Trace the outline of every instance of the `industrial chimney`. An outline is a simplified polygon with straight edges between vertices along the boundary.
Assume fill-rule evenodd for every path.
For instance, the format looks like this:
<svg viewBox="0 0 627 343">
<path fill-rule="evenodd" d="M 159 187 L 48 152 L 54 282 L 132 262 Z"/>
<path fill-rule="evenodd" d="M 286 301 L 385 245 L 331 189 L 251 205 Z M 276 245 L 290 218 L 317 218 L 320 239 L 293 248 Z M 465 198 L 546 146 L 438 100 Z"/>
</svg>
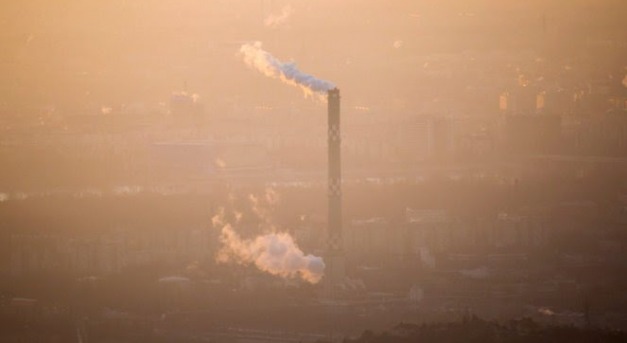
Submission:
<svg viewBox="0 0 627 343">
<path fill-rule="evenodd" d="M 341 142 L 340 119 L 340 94 L 339 89 L 335 88 L 328 91 L 328 242 L 327 251 L 325 259 L 327 263 L 325 274 L 325 288 L 326 296 L 332 298 L 337 298 L 336 288 L 344 281 L 345 275 L 345 260 L 342 235 L 342 203 L 341 170 Z"/>
</svg>

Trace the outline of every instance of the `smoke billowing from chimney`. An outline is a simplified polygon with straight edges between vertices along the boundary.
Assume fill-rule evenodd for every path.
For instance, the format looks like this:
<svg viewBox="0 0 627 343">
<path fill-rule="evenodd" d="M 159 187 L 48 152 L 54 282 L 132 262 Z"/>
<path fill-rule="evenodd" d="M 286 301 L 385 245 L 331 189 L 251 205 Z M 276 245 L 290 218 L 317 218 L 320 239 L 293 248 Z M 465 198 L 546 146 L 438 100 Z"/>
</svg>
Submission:
<svg viewBox="0 0 627 343">
<path fill-rule="evenodd" d="M 291 62 L 282 62 L 261 48 L 261 42 L 243 44 L 238 52 L 248 66 L 260 72 L 266 76 L 280 80 L 285 83 L 301 88 L 306 96 L 310 96 L 316 93 L 324 93 L 319 95 L 322 99 L 326 96 L 325 92 L 335 88 L 334 84 L 328 81 L 318 79 L 311 75 L 304 73 L 298 69 L 295 63 Z"/>
<path fill-rule="evenodd" d="M 320 281 L 324 273 L 325 265 L 321 257 L 306 255 L 300 250 L 290 235 L 286 233 L 271 233 L 259 236 L 251 240 L 242 239 L 228 223 L 222 229 L 220 238 L 223 246 L 217 257 L 217 261 L 226 263 L 232 261 L 243 264 L 253 264 L 259 269 L 268 273 L 286 278 L 294 278 L 299 277 L 306 281 L 314 284 Z"/>
</svg>

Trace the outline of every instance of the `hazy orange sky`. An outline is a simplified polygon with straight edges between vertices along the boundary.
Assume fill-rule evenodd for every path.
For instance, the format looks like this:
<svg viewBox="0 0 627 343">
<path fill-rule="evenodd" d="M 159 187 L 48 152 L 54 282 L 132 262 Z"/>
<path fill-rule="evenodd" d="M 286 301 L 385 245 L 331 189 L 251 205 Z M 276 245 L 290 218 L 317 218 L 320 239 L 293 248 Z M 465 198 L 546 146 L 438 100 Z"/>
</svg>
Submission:
<svg viewBox="0 0 627 343">
<path fill-rule="evenodd" d="M 570 49 L 580 40 L 613 39 L 625 43 L 626 24 L 622 15 L 627 8 L 625 1 L 538 1 L 402 1 L 326 0 L 304 1 L 238 0 L 194 0 L 82 1 L 76 0 L 54 1 L 33 0 L 4 2 L 0 6 L 0 70 L 4 78 L 0 82 L 0 105 L 4 107 L 42 105 L 75 108 L 78 102 L 116 104 L 136 101 L 163 102 L 171 91 L 186 87 L 202 96 L 206 102 L 217 102 L 244 96 L 248 99 L 269 99 L 275 94 L 281 98 L 297 92 L 250 73 L 234 56 L 242 42 L 262 41 L 265 48 L 279 58 L 296 61 L 302 69 L 334 82 L 346 90 L 345 95 L 361 103 L 381 92 L 388 92 L 404 99 L 411 97 L 420 81 L 415 72 L 424 65 L 425 57 L 434 54 L 498 50 L 543 52 L 546 47 Z"/>
</svg>

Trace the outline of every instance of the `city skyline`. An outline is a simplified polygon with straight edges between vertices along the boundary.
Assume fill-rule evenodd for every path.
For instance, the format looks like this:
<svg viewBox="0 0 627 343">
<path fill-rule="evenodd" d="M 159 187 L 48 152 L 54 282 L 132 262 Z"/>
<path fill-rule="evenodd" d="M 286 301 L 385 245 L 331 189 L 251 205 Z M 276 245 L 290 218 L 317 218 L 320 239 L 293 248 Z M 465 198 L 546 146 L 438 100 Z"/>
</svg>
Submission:
<svg viewBox="0 0 627 343">
<path fill-rule="evenodd" d="M 479 341 L 621 341 L 627 327 L 627 233 L 627 26 L 622 16 L 627 6 L 618 0 L 535 1 L 218 0 L 29 1 L 0 3 L 0 240 L 0 342 L 338 342 L 461 341 L 474 337 Z"/>
</svg>

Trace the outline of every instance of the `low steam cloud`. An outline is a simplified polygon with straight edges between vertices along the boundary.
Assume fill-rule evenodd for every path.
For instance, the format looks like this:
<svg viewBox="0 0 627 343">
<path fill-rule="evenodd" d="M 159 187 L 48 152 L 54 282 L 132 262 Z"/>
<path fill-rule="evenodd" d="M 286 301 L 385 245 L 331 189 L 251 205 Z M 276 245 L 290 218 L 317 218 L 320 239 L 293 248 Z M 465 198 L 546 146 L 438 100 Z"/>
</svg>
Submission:
<svg viewBox="0 0 627 343">
<path fill-rule="evenodd" d="M 310 255 L 305 255 L 298 247 L 291 236 L 286 233 L 271 233 L 259 236 L 250 240 L 242 239 L 228 223 L 222 229 L 220 239 L 224 246 L 217 256 L 218 261 L 226 263 L 232 261 L 243 264 L 254 264 L 258 269 L 268 273 L 286 278 L 294 278 L 299 277 L 306 281 L 314 284 L 320 281 L 324 273 L 325 265 L 321 257 Z"/>
<path fill-rule="evenodd" d="M 235 210 L 229 211 L 219 207 L 217 214 L 212 217 L 212 225 L 221 230 L 220 239 L 223 246 L 216 257 L 217 261 L 223 263 L 233 262 L 246 265 L 254 264 L 261 271 L 285 278 L 300 278 L 311 283 L 318 283 L 324 275 L 325 264 L 322 258 L 310 254 L 306 255 L 297 245 L 293 238 L 287 233 L 277 231 L 271 222 L 269 208 L 279 201 L 279 195 L 272 189 L 266 189 L 265 195 L 261 196 L 249 195 L 248 199 L 251 206 L 251 212 L 268 228 L 270 232 L 251 239 L 244 239 L 236 231 L 231 223 L 239 224 L 243 217 L 243 213 Z M 231 206 L 236 201 L 231 198 Z"/>
<path fill-rule="evenodd" d="M 285 83 L 291 85 L 301 88 L 306 96 L 310 96 L 314 93 L 323 93 L 335 88 L 334 84 L 328 81 L 318 79 L 311 75 L 305 73 L 299 70 L 294 62 L 283 62 L 277 59 L 268 52 L 261 48 L 261 42 L 243 44 L 239 52 L 244 62 L 250 67 L 260 72 L 266 76 L 280 80 Z"/>
</svg>

